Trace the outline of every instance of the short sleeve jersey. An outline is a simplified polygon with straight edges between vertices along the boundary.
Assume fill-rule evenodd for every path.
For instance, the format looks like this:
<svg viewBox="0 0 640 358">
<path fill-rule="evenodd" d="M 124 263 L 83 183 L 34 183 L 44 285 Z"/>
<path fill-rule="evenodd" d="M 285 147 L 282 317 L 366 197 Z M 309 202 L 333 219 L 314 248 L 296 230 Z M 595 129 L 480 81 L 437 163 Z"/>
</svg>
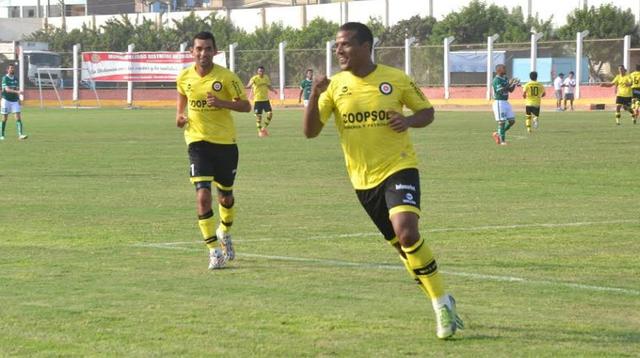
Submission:
<svg viewBox="0 0 640 358">
<path fill-rule="evenodd" d="M 260 75 L 254 75 L 250 80 L 252 87 L 253 94 L 254 98 L 254 101 L 268 101 L 269 99 L 268 93 L 269 87 L 272 84 L 268 75 L 258 76 Z"/>
<path fill-rule="evenodd" d="M 630 74 L 632 81 L 632 89 L 640 89 L 640 71 L 635 71 Z"/>
<path fill-rule="evenodd" d="M 311 97 L 310 96 L 312 85 L 312 80 L 306 79 L 306 78 L 301 81 L 300 86 L 303 92 L 303 99 L 307 100 Z"/>
<path fill-rule="evenodd" d="M 542 95 L 545 92 L 544 87 L 542 84 L 536 81 L 530 81 L 525 85 L 524 90 L 526 96 L 525 105 L 528 106 L 540 107 L 541 103 Z"/>
<path fill-rule="evenodd" d="M 509 94 L 509 82 L 506 76 L 496 76 L 493 80 L 492 84 L 494 95 L 494 100 L 508 100 Z"/>
<path fill-rule="evenodd" d="M 183 70 L 176 79 L 177 92 L 187 97 L 188 108 L 188 124 L 185 128 L 184 134 L 187 144 L 198 141 L 204 141 L 221 144 L 232 144 L 236 142 L 236 129 L 229 109 L 209 107 L 206 102 L 208 92 L 223 100 L 246 100 L 247 98 L 240 80 L 236 74 L 221 66 L 214 64 L 213 69 L 202 78 L 197 72 L 194 65 Z"/>
<path fill-rule="evenodd" d="M 568 94 L 574 94 L 575 92 L 576 82 L 575 78 L 571 78 L 567 77 L 564 81 L 563 84 L 565 87 L 565 93 Z"/>
<path fill-rule="evenodd" d="M 414 112 L 432 107 L 429 101 L 411 79 L 398 69 L 378 64 L 376 69 L 364 78 L 358 77 L 347 71 L 340 72 L 332 77 L 327 90 L 320 96 L 319 103 L 320 120 L 325 124 L 333 113 L 339 135 L 349 176 L 354 189 L 369 189 L 378 185 L 392 174 L 400 170 L 417 167 L 417 157 L 407 130 L 398 134 L 389 127 L 389 110 L 401 113 L 404 105 Z"/>
<path fill-rule="evenodd" d="M 15 93 L 10 93 L 6 91 L 7 88 L 15 90 L 18 90 L 18 79 L 14 76 L 5 75 L 2 79 L 2 97 L 7 101 L 11 102 L 15 102 L 19 101 L 19 95 Z"/>
<path fill-rule="evenodd" d="M 617 75 L 612 81 L 611 83 L 617 86 L 617 96 L 622 97 L 632 97 L 631 78 L 629 75 Z"/>
</svg>

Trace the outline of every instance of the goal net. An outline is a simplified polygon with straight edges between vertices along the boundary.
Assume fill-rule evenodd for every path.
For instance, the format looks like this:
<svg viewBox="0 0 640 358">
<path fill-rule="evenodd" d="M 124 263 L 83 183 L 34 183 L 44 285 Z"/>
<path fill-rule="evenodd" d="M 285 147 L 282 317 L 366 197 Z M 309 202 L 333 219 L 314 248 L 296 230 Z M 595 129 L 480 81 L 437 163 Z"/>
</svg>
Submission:
<svg viewBox="0 0 640 358">
<path fill-rule="evenodd" d="M 100 99 L 96 87 L 96 83 L 90 79 L 80 80 L 80 68 L 46 67 L 38 67 L 36 70 L 28 74 L 28 78 L 31 83 L 36 85 L 38 89 L 40 104 L 41 108 L 49 107 L 70 108 L 80 109 L 97 108 L 101 107 Z M 74 72 L 77 72 L 77 83 L 74 79 Z"/>
</svg>

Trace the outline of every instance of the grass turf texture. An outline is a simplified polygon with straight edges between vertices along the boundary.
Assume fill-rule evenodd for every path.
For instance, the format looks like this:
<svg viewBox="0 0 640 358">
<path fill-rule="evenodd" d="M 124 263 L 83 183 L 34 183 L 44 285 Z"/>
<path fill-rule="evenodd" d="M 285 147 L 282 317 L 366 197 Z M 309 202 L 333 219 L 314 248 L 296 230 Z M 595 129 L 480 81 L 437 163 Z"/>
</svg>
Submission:
<svg viewBox="0 0 640 358">
<path fill-rule="evenodd" d="M 454 293 L 468 328 L 450 342 L 436 340 L 432 308 L 407 275 L 393 251 L 383 242 L 360 206 L 349 184 L 333 123 L 314 141 L 301 136 L 301 111 L 276 111 L 268 139 L 258 139 L 252 115 L 237 115 L 240 152 L 239 176 L 236 183 L 237 215 L 233 230 L 238 258 L 222 271 L 207 272 L 207 255 L 196 224 L 194 191 L 189 182 L 186 149 L 172 110 L 25 110 L 28 141 L 17 142 L 12 119 L 0 147 L 2 192 L 0 206 L 0 356 L 115 355 L 138 356 L 447 356 L 633 356 L 640 340 L 640 253 L 639 125 L 615 127 L 612 113 L 542 113 L 540 130 L 527 136 L 522 118 L 508 134 L 509 147 L 497 147 L 490 136 L 495 124 L 490 113 L 441 112 L 429 129 L 411 131 L 421 160 L 423 213 L 421 229 L 439 260 L 449 290 Z"/>
</svg>

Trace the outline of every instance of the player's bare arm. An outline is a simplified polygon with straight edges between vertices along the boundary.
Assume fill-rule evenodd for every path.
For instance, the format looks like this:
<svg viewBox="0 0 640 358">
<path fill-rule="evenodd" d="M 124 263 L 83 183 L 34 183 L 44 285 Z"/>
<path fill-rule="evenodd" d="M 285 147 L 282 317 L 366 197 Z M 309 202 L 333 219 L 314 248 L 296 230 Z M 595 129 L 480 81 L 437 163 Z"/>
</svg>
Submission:
<svg viewBox="0 0 640 358">
<path fill-rule="evenodd" d="M 251 112 L 251 104 L 246 100 L 241 100 L 237 98 L 232 101 L 223 100 L 215 96 L 211 92 L 207 92 L 207 102 L 208 106 L 213 107 L 229 109 L 234 111 L 241 112 Z"/>
<path fill-rule="evenodd" d="M 253 84 L 251 80 L 250 80 L 245 87 L 245 89 L 249 89 L 252 88 L 252 84 Z"/>
<path fill-rule="evenodd" d="M 401 113 L 393 111 L 387 111 L 389 118 L 389 124 L 390 128 L 397 132 L 403 132 L 410 128 L 420 128 L 425 127 L 433 122 L 435 117 L 434 116 L 435 111 L 434 108 L 428 108 L 417 111 L 413 115 L 405 116 Z"/>
<path fill-rule="evenodd" d="M 187 103 L 187 98 L 186 96 L 179 93 L 178 93 L 177 97 L 176 120 L 176 126 L 180 128 L 184 127 L 188 120 L 187 116 L 185 115 L 185 111 Z"/>
<path fill-rule="evenodd" d="M 319 98 L 322 93 L 327 90 L 330 80 L 325 76 L 322 75 L 314 77 L 311 92 L 308 104 L 304 111 L 303 128 L 304 135 L 308 138 L 314 138 L 322 131 L 323 127 L 322 121 L 321 123 L 318 102 Z"/>
</svg>

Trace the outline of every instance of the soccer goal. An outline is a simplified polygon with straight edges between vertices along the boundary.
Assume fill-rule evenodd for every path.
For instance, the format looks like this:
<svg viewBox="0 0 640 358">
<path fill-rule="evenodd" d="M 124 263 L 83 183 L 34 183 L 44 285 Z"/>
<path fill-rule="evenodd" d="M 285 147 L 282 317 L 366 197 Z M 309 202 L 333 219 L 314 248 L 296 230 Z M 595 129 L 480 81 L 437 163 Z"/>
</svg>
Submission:
<svg viewBox="0 0 640 358">
<path fill-rule="evenodd" d="M 44 108 L 52 103 L 58 107 L 63 108 L 86 109 L 97 108 L 101 107 L 100 99 L 93 79 L 79 81 L 81 68 L 45 67 L 38 67 L 34 73 L 29 72 L 28 77 L 29 81 L 38 86 L 40 103 L 40 107 Z"/>
</svg>

